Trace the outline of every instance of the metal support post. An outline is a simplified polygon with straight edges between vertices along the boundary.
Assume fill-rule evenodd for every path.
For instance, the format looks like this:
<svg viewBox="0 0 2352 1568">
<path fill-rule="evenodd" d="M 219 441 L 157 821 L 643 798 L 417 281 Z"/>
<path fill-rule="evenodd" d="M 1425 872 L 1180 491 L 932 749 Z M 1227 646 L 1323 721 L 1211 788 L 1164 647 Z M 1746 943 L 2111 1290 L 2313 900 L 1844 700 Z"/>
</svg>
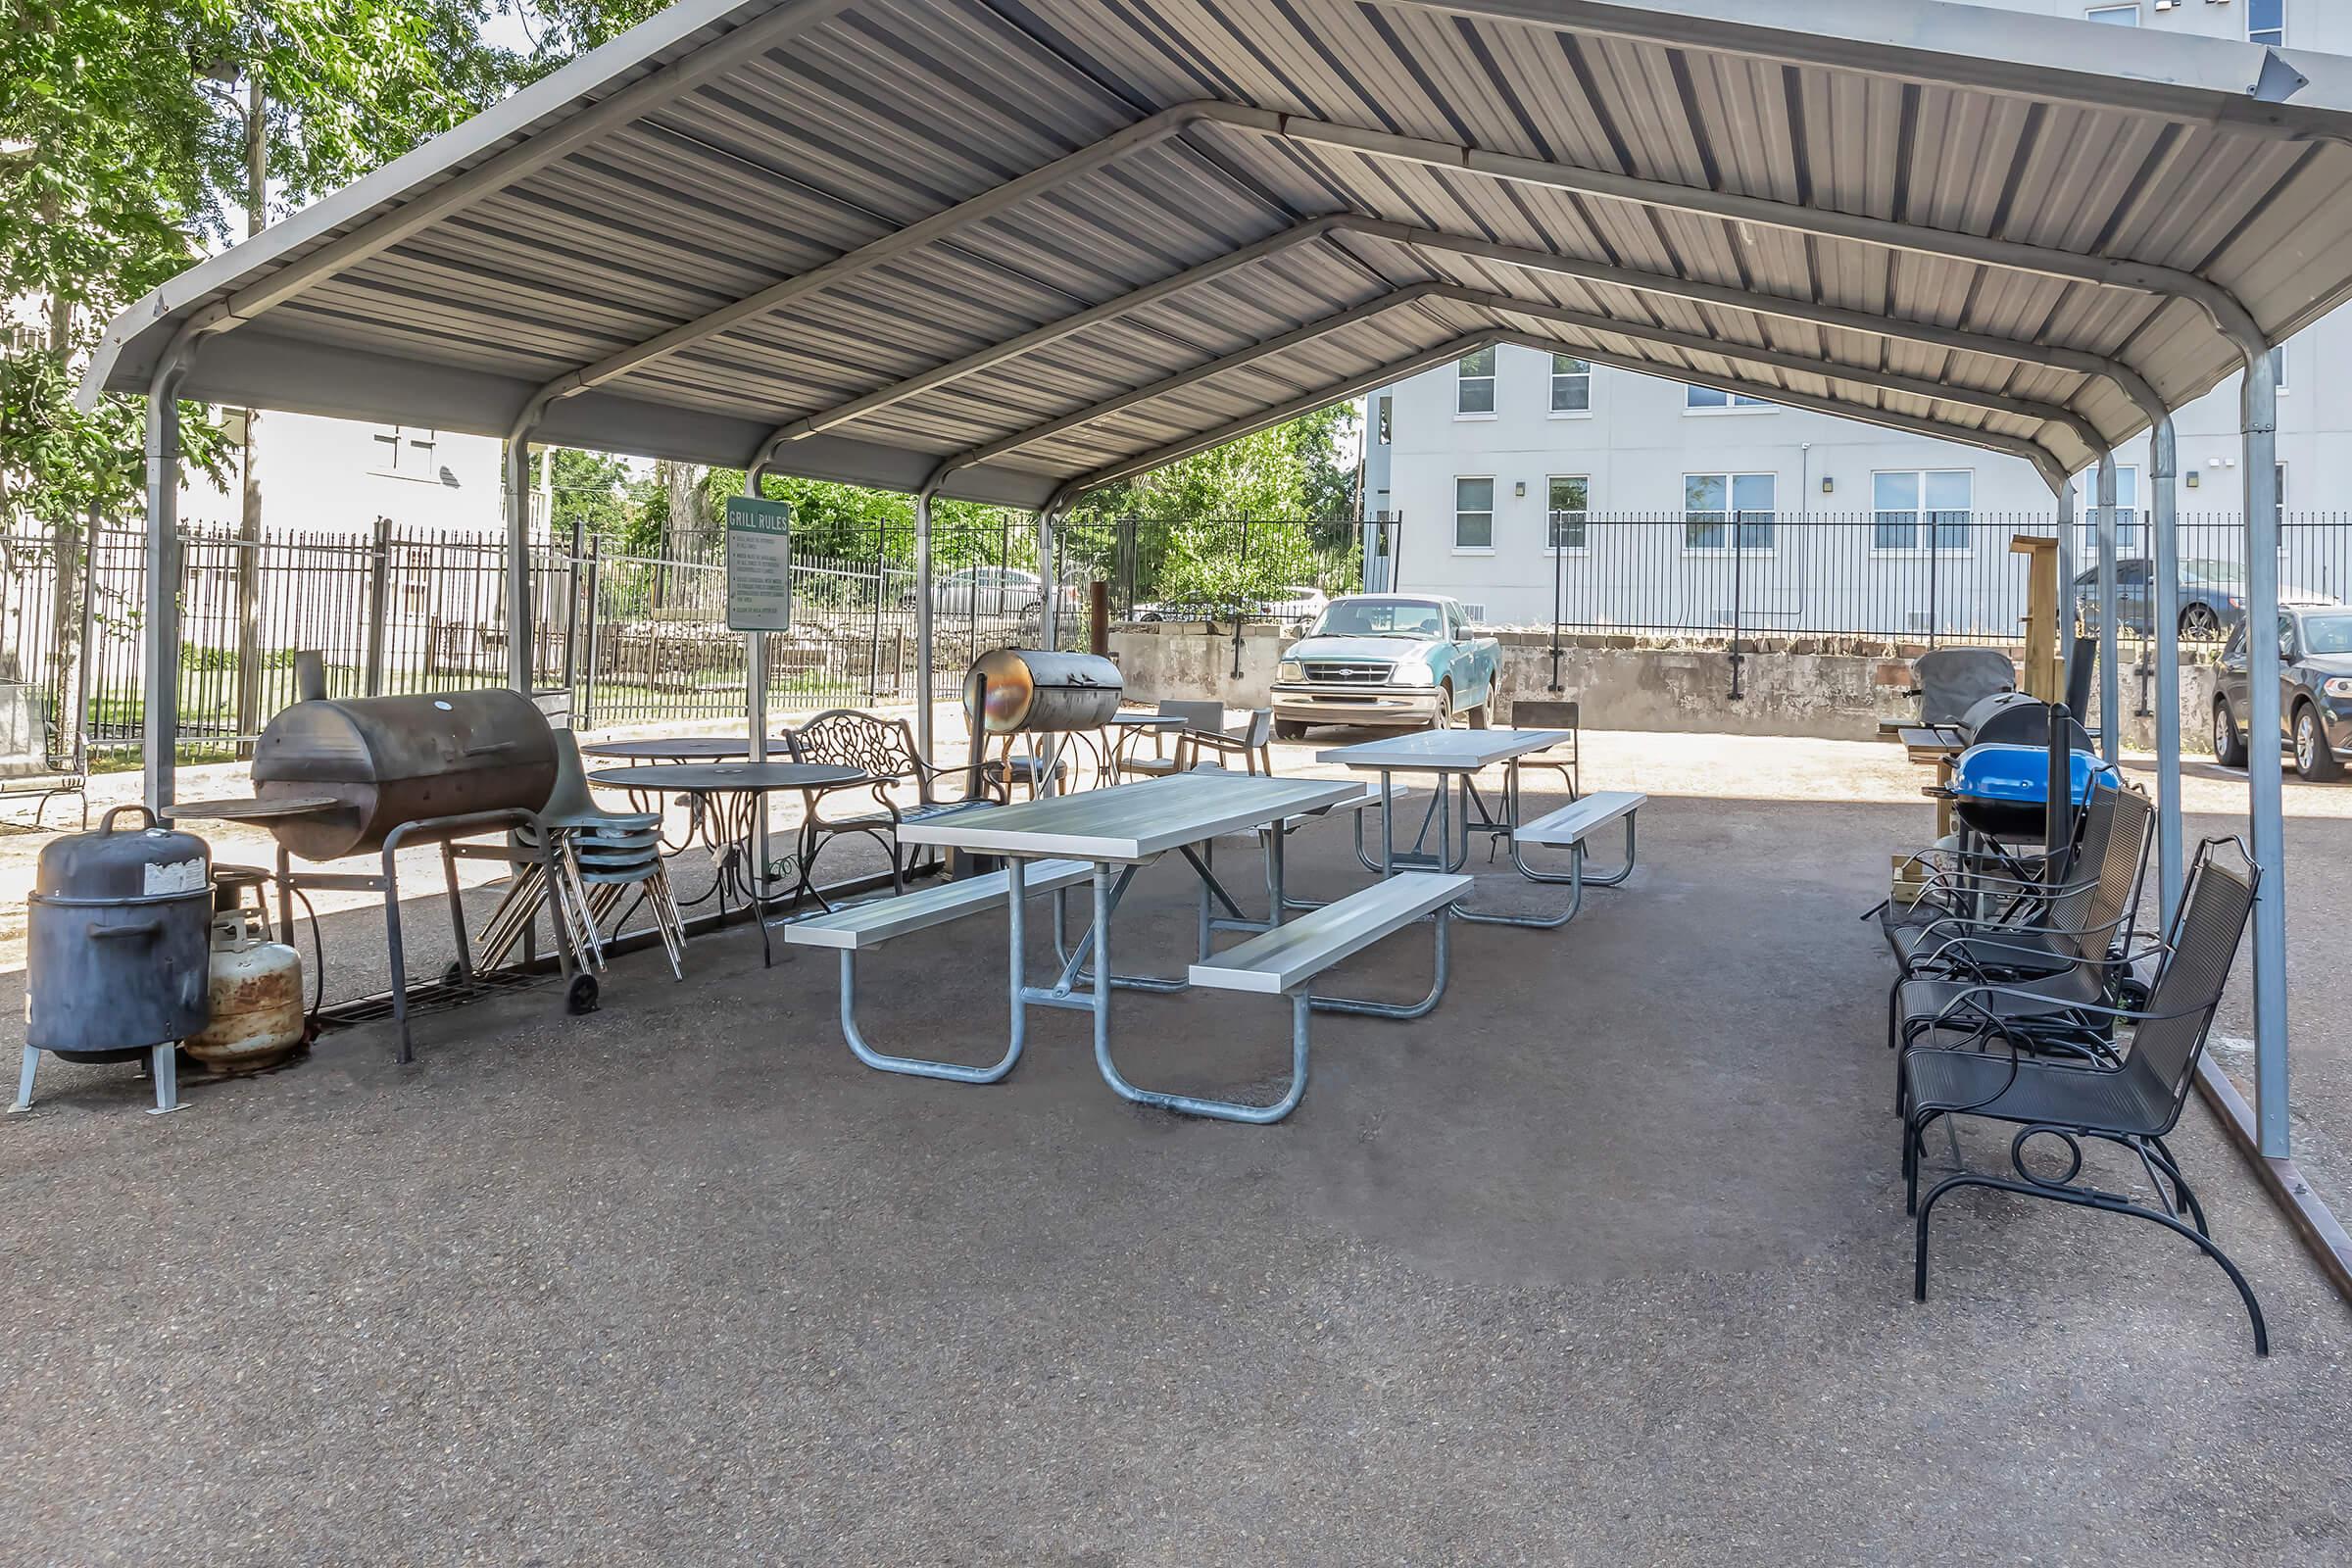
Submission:
<svg viewBox="0 0 2352 1568">
<path fill-rule="evenodd" d="M 2277 632 L 2279 548 L 2278 490 L 2276 463 L 2277 380 L 2268 343 L 2242 343 L 2246 367 L 2242 392 L 2244 490 L 2248 548 L 2245 622 L 2250 693 L 2246 729 L 2252 855 L 2260 869 L 2253 919 L 2257 1127 L 2260 1152 L 2265 1157 L 2291 1158 L 2289 1126 L 2280 727 L 2279 647 Z"/>
<path fill-rule="evenodd" d="M 518 420 L 510 434 L 504 463 L 507 509 L 507 569 L 508 675 L 511 688 L 526 697 L 532 696 L 535 635 L 532 614 L 529 541 L 531 479 L 529 458 L 530 424 Z"/>
<path fill-rule="evenodd" d="M 746 632 L 746 705 L 750 760 L 757 764 L 767 760 L 766 715 L 768 680 L 766 662 L 767 633 L 758 631 Z M 754 795 L 754 859 L 749 883 L 757 918 L 769 865 L 769 835 L 768 793 L 760 790 Z M 761 496 L 766 469 L 765 463 L 755 463 L 745 473 L 744 496 L 756 499 Z"/>
<path fill-rule="evenodd" d="M 2119 760 L 2123 722 L 2120 674 L 2118 663 L 2119 626 L 2117 498 L 2117 469 L 2112 449 L 2102 449 L 2098 460 L 2095 521 L 2097 591 L 2099 622 L 2099 726 L 2101 758 L 2112 766 Z"/>
<path fill-rule="evenodd" d="M 147 574 L 145 590 L 145 681 L 142 709 L 144 804 L 163 820 L 175 798 L 175 747 L 178 723 L 180 545 L 177 507 L 180 478 L 180 429 L 177 395 L 195 334 L 185 327 L 165 352 L 150 382 L 145 424 L 145 463 L 147 528 Z"/>
<path fill-rule="evenodd" d="M 936 762 L 933 679 L 934 634 L 932 514 L 934 493 L 928 489 L 918 492 L 915 501 L 914 628 L 915 632 L 915 731 L 917 752 L 926 763 Z"/>
<path fill-rule="evenodd" d="M 1055 534 L 1059 514 L 1050 508 L 1037 514 L 1037 546 L 1041 583 L 1040 647 L 1050 651 L 1057 648 L 1058 576 L 1055 560 Z M 1041 798 L 1057 794 L 1059 736 L 1050 734 L 1045 740 L 1039 764 L 1042 770 L 1035 786 Z"/>
<path fill-rule="evenodd" d="M 2183 876 L 2180 772 L 2180 682 L 2179 654 L 2180 589 L 2176 434 L 2169 413 L 2157 410 L 2151 433 L 2153 623 L 2158 791 L 2159 883 L 2164 929 L 2170 929 L 2182 896 Z"/>
</svg>

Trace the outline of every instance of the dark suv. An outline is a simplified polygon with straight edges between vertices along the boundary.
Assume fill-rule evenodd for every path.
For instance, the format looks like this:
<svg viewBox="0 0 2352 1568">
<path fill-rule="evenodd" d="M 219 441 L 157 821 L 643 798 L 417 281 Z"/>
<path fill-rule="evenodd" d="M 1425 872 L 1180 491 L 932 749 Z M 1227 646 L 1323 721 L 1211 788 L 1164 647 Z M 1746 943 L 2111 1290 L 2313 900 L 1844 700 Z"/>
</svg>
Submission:
<svg viewBox="0 0 2352 1568">
<path fill-rule="evenodd" d="M 2297 770 L 2306 780 L 2330 780 L 2341 776 L 2346 759 L 2352 759 L 2352 606 L 2293 606 L 2279 611 L 2278 625 L 2280 664 L 2279 744 L 2291 749 Z M 2246 641 L 2243 625 L 2232 631 L 2221 657 L 2214 713 L 2215 751 L 2222 764 L 2235 766 L 2245 763 L 2248 744 L 2242 725 L 2250 705 Z"/>
</svg>

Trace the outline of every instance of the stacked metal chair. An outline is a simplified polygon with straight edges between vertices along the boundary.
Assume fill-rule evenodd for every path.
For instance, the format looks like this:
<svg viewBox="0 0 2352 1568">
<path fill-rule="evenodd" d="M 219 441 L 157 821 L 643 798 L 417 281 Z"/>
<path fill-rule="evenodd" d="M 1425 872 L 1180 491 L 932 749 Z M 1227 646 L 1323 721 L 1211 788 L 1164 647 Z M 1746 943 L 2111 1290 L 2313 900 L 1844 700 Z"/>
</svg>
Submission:
<svg viewBox="0 0 2352 1568">
<path fill-rule="evenodd" d="M 556 840 L 558 879 L 553 906 L 555 917 L 570 936 L 583 963 L 601 972 L 607 967 L 607 926 L 616 936 L 637 906 L 613 914 L 633 889 L 648 911 L 675 978 L 681 978 L 685 936 L 682 918 L 667 877 L 657 813 L 609 812 L 599 807 L 588 787 L 574 736 L 567 730 L 555 730 L 559 779 L 539 819 Z"/>
</svg>

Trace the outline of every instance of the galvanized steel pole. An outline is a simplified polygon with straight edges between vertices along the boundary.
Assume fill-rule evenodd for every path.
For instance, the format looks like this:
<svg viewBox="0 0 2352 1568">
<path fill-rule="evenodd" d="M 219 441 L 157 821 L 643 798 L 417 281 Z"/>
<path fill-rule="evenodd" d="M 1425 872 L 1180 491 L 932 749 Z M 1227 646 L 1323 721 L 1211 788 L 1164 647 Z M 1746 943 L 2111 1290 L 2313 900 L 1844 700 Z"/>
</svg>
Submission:
<svg viewBox="0 0 2352 1568">
<path fill-rule="evenodd" d="M 747 684 L 746 705 L 750 760 L 758 764 L 767 760 L 766 714 L 767 697 L 766 633 L 760 631 L 745 632 Z M 769 861 L 768 795 L 764 791 L 755 792 L 754 862 L 751 881 L 756 918 L 765 918 L 758 913 L 760 897 L 765 883 Z M 757 461 L 747 469 L 743 493 L 748 499 L 760 497 L 767 465 Z"/>
<path fill-rule="evenodd" d="M 933 602 L 932 533 L 934 491 L 928 488 L 918 491 L 915 501 L 914 626 L 915 630 L 915 733 L 918 754 L 926 763 L 935 763 L 935 719 L 933 704 L 934 611 Z"/>
<path fill-rule="evenodd" d="M 511 688 L 528 698 L 533 690 L 534 642 L 529 549 L 529 442 L 530 424 L 519 420 L 510 433 L 504 464 L 507 510 L 507 564 L 508 675 Z"/>
<path fill-rule="evenodd" d="M 169 349 L 150 382 L 145 426 L 147 550 L 145 599 L 145 686 L 142 705 L 143 793 L 146 806 L 160 816 L 174 803 L 179 657 L 177 491 L 179 487 L 180 430 L 176 392 L 185 371 L 185 342 Z"/>
<path fill-rule="evenodd" d="M 2246 732 L 2252 856 L 2261 868 L 2253 918 L 2256 1058 L 2256 1119 L 2260 1153 L 2271 1158 L 2292 1157 L 2289 1127 L 2280 726 L 2279 648 L 2278 633 L 2279 497 L 2276 462 L 2278 380 L 2267 343 L 2241 343 L 2246 366 L 2242 394 L 2244 489 L 2247 534 L 2245 627 L 2250 689 Z"/>
<path fill-rule="evenodd" d="M 2153 633 L 2156 667 L 2156 740 L 2158 770 L 2158 835 L 2160 899 L 2165 925 L 2168 930 L 2181 898 L 2183 874 L 2180 777 L 2181 742 L 2179 647 L 2180 596 L 2176 433 L 2169 413 L 2152 410 L 2150 479 L 2152 499 Z"/>
<path fill-rule="evenodd" d="M 2097 597 L 2099 619 L 2099 741 L 2101 758 L 2112 766 L 2119 760 L 2122 729 L 2121 687 L 2118 665 L 2117 498 L 2117 471 L 2112 448 L 2101 449 L 2098 462 L 2095 523 Z"/>
<path fill-rule="evenodd" d="M 1058 577 L 1055 565 L 1055 533 L 1060 513 L 1050 507 L 1037 514 L 1037 543 L 1041 583 L 1040 647 L 1050 651 L 1057 648 L 1056 621 Z M 1042 773 L 1036 784 L 1037 793 L 1047 797 L 1057 793 L 1058 736 L 1046 737 L 1040 765 Z M 980 744 L 980 736 L 975 734 L 974 745 Z"/>
</svg>

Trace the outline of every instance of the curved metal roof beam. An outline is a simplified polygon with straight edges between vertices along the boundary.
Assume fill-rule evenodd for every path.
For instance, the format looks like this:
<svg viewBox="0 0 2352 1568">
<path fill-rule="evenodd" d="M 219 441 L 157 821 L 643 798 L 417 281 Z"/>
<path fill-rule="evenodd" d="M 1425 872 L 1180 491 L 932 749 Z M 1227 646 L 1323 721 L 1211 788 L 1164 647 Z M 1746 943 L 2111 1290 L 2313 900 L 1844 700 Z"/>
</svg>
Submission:
<svg viewBox="0 0 2352 1568">
<path fill-rule="evenodd" d="M 2218 331 L 2231 337 L 2254 323 L 2250 313 L 2223 286 L 2181 269 L 2101 256 L 2089 256 L 2017 241 L 1670 183 L 1285 115 L 1272 134 L 1293 142 L 1720 219 L 2101 286 L 2188 300 L 2202 308 Z M 1239 129 L 1262 131 L 1262 111 L 1237 110 L 1204 117 Z"/>
<path fill-rule="evenodd" d="M 1621 323 L 1612 318 L 1551 306 L 1519 302 L 1508 296 L 1468 289 L 1453 289 L 1439 297 L 1492 311 L 1510 314 L 1582 331 L 1609 334 L 1678 350 L 1754 364 L 1788 372 L 1841 380 L 1886 391 L 2060 425 L 2071 431 L 2092 453 L 2107 449 L 2112 443 L 2087 420 L 2066 407 L 1901 375 L 1872 371 L 1807 356 L 1648 325 Z M 1677 375 L 1681 368 L 1652 364 L 1644 373 Z"/>
<path fill-rule="evenodd" d="M 1500 342 L 1508 335 L 1497 331 L 1464 334 L 1427 352 L 1393 361 L 1372 371 L 1338 382 L 1208 431 L 1068 481 L 1040 510 L 1057 513 L 1085 492 L 1252 434 L 1336 402 L 1455 361 L 1465 355 Z"/>
<path fill-rule="evenodd" d="M 2143 410 L 2162 403 L 2140 372 L 2123 362 L 2072 348 L 2041 346 L 1943 326 L 1873 316 L 1864 312 L 1748 293 L 1736 287 L 1646 272 L 1370 219 L 1343 215 L 1304 222 L 1239 250 L 778 427 L 762 444 L 762 452 L 776 453 L 789 443 L 830 430 L 936 388 L 996 368 L 1034 350 L 1214 280 L 1242 267 L 1332 236 L 1360 235 L 1408 247 L 1729 309 L 1807 325 L 2107 379 Z M 1851 376 L 1865 380 L 1884 378 L 1856 366 Z"/>
<path fill-rule="evenodd" d="M 924 483 L 935 488 L 949 472 L 992 461 L 1035 443 L 1099 420 L 1144 403 L 1174 394 L 1200 382 L 1397 310 L 1453 292 L 1452 284 L 1421 283 L 1394 289 L 1356 306 L 1101 402 L 942 459 Z"/>
</svg>

